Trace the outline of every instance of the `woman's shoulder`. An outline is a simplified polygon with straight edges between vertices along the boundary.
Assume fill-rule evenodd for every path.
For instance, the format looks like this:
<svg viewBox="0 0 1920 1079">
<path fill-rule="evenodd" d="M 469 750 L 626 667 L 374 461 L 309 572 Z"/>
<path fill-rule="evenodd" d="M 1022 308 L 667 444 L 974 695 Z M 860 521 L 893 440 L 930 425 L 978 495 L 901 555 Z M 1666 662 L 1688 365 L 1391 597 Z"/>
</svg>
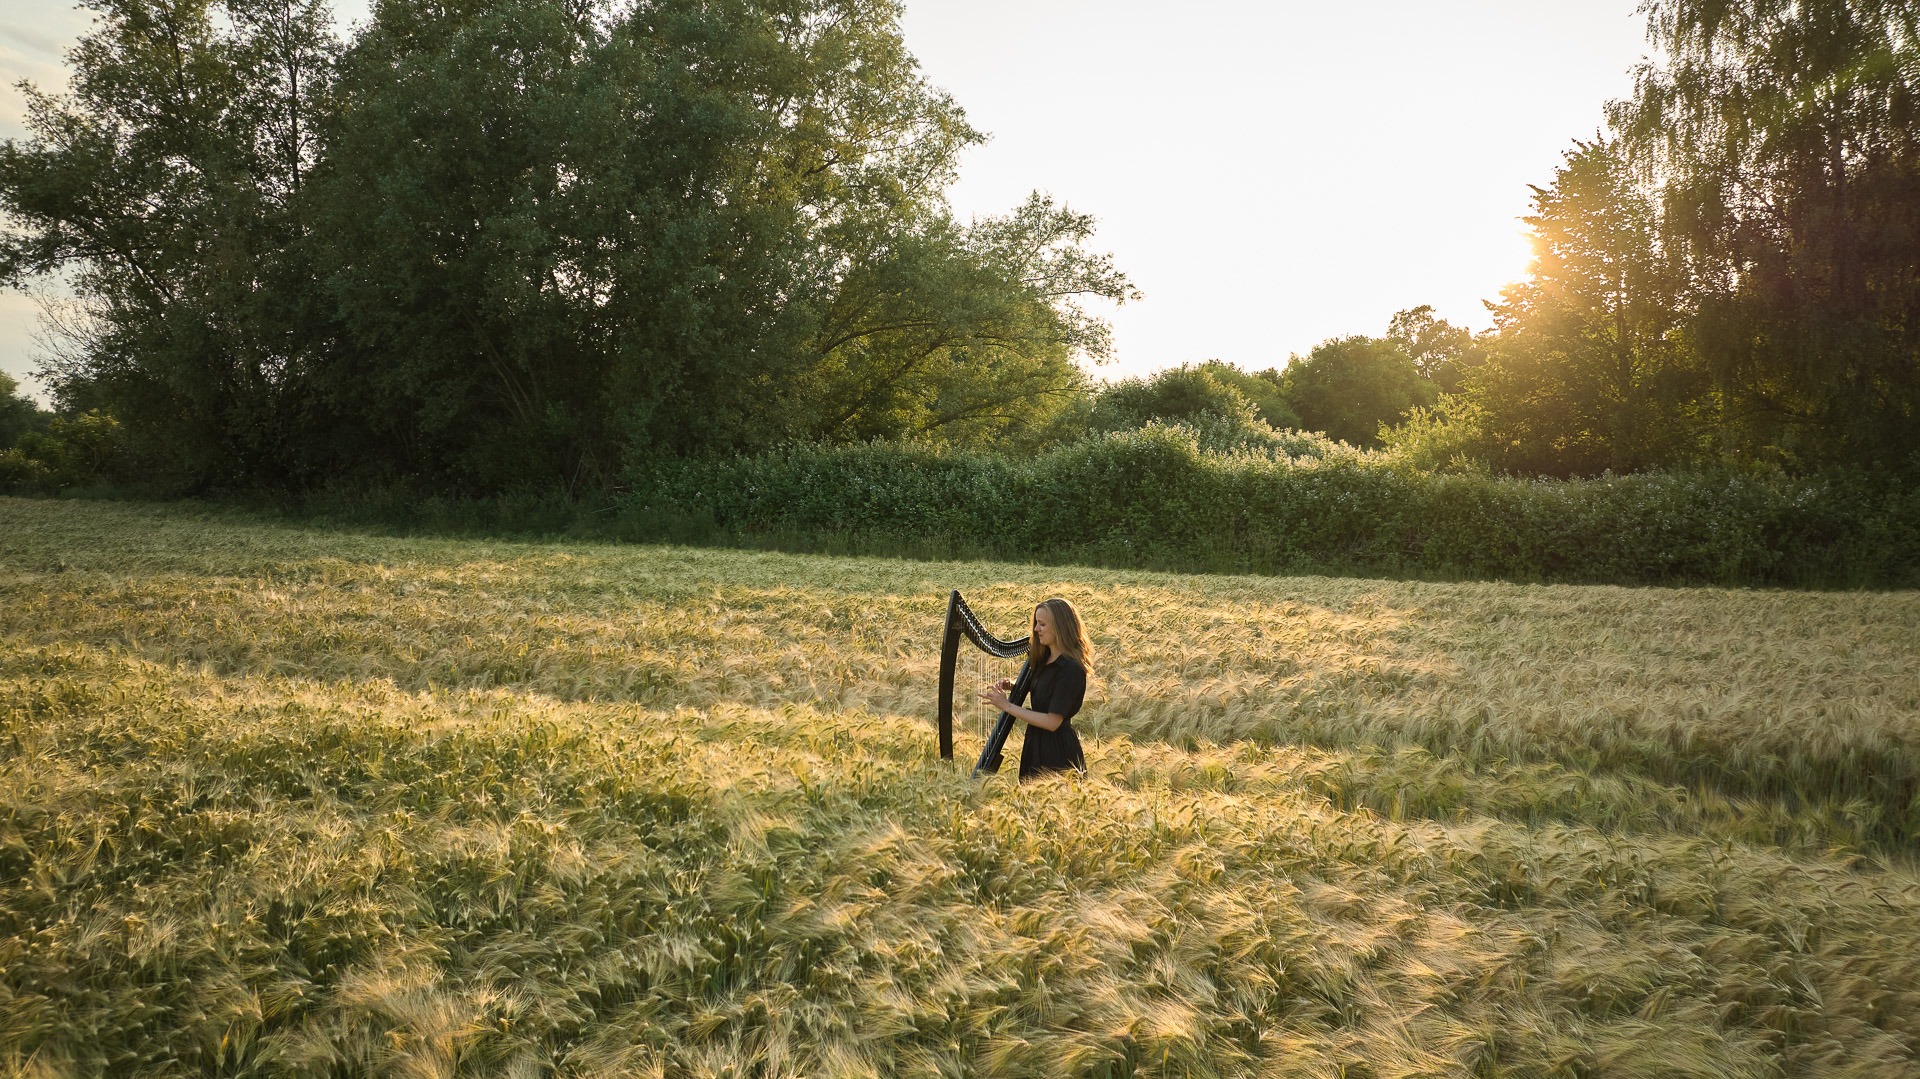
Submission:
<svg viewBox="0 0 1920 1079">
<path fill-rule="evenodd" d="M 1072 655 L 1064 653 L 1055 656 L 1049 661 L 1048 666 L 1078 671 L 1083 674 L 1087 672 L 1083 663 Z"/>
</svg>

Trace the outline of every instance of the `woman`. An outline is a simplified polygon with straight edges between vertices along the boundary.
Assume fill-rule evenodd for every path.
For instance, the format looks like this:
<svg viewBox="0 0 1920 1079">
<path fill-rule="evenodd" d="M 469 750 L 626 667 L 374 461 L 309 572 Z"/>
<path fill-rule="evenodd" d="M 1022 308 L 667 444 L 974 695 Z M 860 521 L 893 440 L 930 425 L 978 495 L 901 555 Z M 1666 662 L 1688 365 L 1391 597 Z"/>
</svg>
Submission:
<svg viewBox="0 0 1920 1079">
<path fill-rule="evenodd" d="M 1092 650 L 1077 612 L 1066 599 L 1050 598 L 1034 608 L 1029 641 L 1030 708 L 1008 698 L 1013 683 L 1005 679 L 984 687 L 980 699 L 1026 723 L 1019 773 L 1022 780 L 1071 768 L 1085 772 L 1083 749 L 1070 722 L 1083 703 Z"/>
</svg>

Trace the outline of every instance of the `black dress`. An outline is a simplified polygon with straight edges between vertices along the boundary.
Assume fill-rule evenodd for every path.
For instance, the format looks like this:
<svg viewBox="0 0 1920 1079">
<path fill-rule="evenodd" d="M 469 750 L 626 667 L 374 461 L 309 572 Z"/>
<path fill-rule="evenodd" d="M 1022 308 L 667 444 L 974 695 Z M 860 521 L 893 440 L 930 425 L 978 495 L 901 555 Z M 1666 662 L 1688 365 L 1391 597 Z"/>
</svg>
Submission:
<svg viewBox="0 0 1920 1079">
<path fill-rule="evenodd" d="M 1080 663 L 1069 656 L 1057 655 L 1031 680 L 1031 707 L 1034 711 L 1061 715 L 1064 721 L 1054 732 L 1026 723 L 1018 775 L 1023 780 L 1037 775 L 1074 769 L 1085 772 L 1084 754 L 1070 720 L 1082 707 L 1086 685 L 1086 672 Z"/>
</svg>

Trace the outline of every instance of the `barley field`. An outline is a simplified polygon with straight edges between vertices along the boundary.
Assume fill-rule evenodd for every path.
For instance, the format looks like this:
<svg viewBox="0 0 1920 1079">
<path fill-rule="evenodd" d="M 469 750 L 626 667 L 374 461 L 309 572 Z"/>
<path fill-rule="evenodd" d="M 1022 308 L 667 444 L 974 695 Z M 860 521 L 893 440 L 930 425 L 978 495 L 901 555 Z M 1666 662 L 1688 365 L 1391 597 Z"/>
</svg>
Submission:
<svg viewBox="0 0 1920 1079">
<path fill-rule="evenodd" d="M 1920 596 L 1201 576 L 629 546 L 396 538 L 303 527 L 203 508 L 0 499 L 0 1075 L 1537 1077 L 1920 1076 Z M 1060 593 L 1080 606 L 1101 656 L 1081 728 L 1090 774 L 1023 785 L 936 758 L 932 711 L 944 598 L 959 587 L 992 630 L 1017 635 L 1032 600 Z"/>
</svg>

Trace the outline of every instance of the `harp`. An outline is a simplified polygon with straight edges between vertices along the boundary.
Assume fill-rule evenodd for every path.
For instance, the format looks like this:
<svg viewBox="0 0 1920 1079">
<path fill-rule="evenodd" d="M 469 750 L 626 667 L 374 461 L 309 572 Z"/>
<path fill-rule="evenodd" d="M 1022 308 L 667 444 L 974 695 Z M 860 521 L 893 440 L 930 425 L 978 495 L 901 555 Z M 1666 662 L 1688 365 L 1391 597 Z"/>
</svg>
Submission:
<svg viewBox="0 0 1920 1079">
<path fill-rule="evenodd" d="M 990 659 L 1009 661 L 1016 657 L 1023 659 L 1010 696 L 1017 700 L 1028 688 L 1031 672 L 1025 660 L 1029 641 L 1025 636 L 1012 640 L 1002 640 L 984 629 L 957 590 L 950 592 L 941 652 L 938 717 L 940 758 L 951 760 L 954 752 L 955 714 L 954 698 L 956 673 L 965 665 L 977 674 L 976 682 L 990 681 L 986 674 Z M 972 774 L 999 771 L 1004 743 L 1013 728 L 1013 716 L 999 711 L 989 731 L 982 731 L 982 746 Z M 963 639 L 969 645 L 968 662 L 963 664 L 960 650 Z M 992 710 L 983 705 L 977 710 L 983 720 Z M 973 693 L 970 685 L 966 698 L 971 701 Z"/>
</svg>

